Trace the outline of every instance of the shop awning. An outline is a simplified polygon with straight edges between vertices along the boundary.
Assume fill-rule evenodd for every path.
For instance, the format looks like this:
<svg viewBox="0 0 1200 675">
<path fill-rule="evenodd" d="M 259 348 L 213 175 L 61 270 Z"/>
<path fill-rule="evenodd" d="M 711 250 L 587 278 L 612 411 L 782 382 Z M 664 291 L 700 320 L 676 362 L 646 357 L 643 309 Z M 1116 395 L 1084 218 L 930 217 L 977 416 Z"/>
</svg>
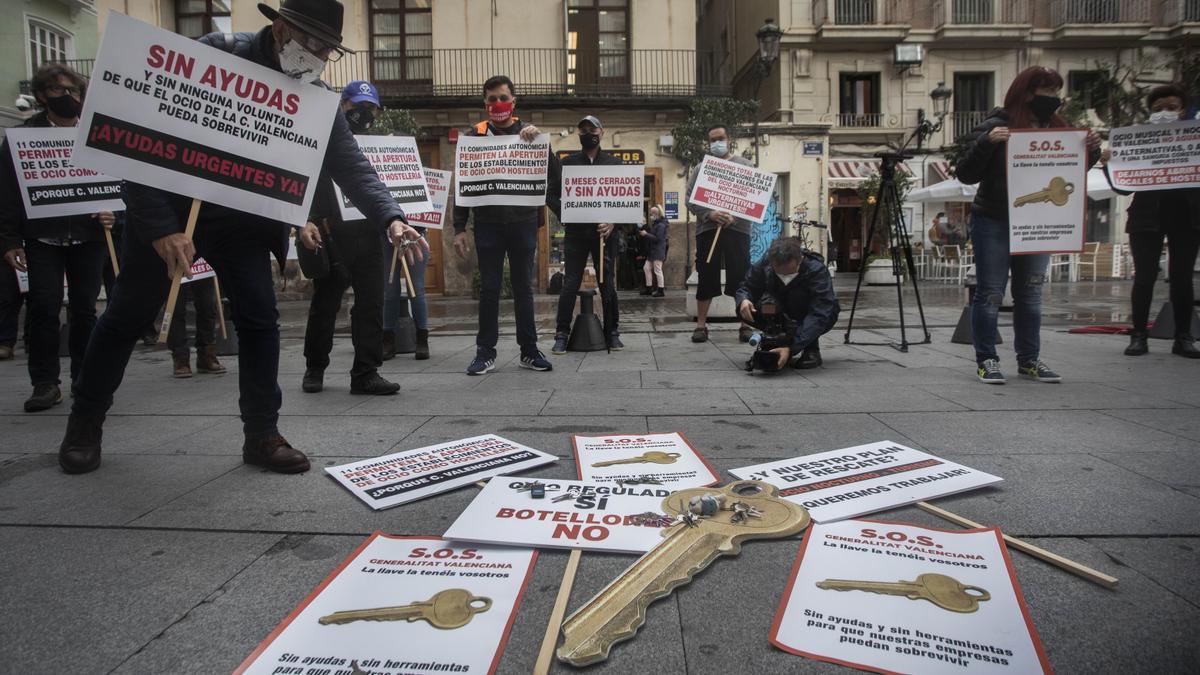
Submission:
<svg viewBox="0 0 1200 675">
<path fill-rule="evenodd" d="M 833 189 L 844 188 L 856 188 L 865 180 L 877 173 L 880 161 L 876 159 L 831 159 L 827 166 L 827 174 L 829 181 L 829 188 Z M 906 173 L 912 173 L 908 166 L 900 163 L 899 169 Z"/>
</svg>

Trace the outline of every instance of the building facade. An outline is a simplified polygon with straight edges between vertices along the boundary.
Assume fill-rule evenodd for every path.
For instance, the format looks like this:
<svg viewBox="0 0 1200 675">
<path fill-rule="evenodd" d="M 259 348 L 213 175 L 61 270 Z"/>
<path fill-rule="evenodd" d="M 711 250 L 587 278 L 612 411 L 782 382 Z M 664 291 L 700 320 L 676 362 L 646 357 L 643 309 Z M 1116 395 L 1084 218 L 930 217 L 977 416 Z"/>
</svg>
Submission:
<svg viewBox="0 0 1200 675">
<path fill-rule="evenodd" d="M 9 0 L 4 3 L 5 17 L 0 27 L 0 127 L 14 126 L 21 123 L 31 113 L 27 107 L 17 105 L 18 97 L 29 94 L 28 82 L 39 66 L 47 62 L 64 62 L 88 74 L 97 48 L 97 12 L 92 0 Z"/>
</svg>

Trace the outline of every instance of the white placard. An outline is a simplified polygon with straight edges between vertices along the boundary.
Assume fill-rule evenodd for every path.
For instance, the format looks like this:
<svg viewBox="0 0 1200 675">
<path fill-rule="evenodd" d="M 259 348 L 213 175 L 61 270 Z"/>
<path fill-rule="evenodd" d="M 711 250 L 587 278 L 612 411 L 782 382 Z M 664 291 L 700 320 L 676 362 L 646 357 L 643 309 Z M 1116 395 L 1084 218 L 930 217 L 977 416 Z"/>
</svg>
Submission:
<svg viewBox="0 0 1200 675">
<path fill-rule="evenodd" d="M 698 174 L 691 193 L 688 197 L 688 202 L 707 208 L 727 212 L 737 217 L 756 223 L 763 222 L 767 207 L 771 201 L 776 181 L 776 174 L 706 154 L 701 164 L 697 169 Z"/>
<path fill-rule="evenodd" d="M 411 214 L 432 210 L 419 151 L 414 137 L 356 135 L 356 139 L 362 152 L 407 218 Z M 346 221 L 366 219 L 364 215 L 344 194 L 335 181 L 334 187 L 342 219 Z"/>
<path fill-rule="evenodd" d="M 1007 144 L 1007 177 L 1010 254 L 1082 252 L 1084 243 L 1087 204 L 1086 193 L 1088 161 L 1086 144 L 1087 130 L 1043 129 L 1028 131 L 1012 131 Z M 1055 182 L 1064 184 L 1065 201 L 1058 203 L 1050 199 L 1023 203 L 1025 198 L 1047 191 Z"/>
<path fill-rule="evenodd" d="M 572 439 L 577 467 L 577 476 L 581 480 L 611 484 L 629 480 L 651 479 L 673 491 L 688 488 L 714 485 L 720 481 L 718 474 L 681 433 L 673 432 L 648 434 L 625 434 L 601 436 L 586 436 L 574 435 Z M 662 458 L 664 462 L 633 462 L 596 466 L 600 464 L 644 457 L 648 452 Z"/>
<path fill-rule="evenodd" d="M 117 177 L 295 225 L 307 219 L 340 96 L 320 86 L 303 84 L 282 73 L 110 10 L 75 140 L 75 163 Z"/>
<path fill-rule="evenodd" d="M 1110 180 L 1114 188 L 1125 191 L 1142 191 L 1200 187 L 1200 120 L 1190 120 L 1164 124 L 1142 125 L 1112 129 L 1109 135 L 1111 158 L 1108 164 Z"/>
<path fill-rule="evenodd" d="M 415 227 L 423 227 L 431 229 L 443 229 L 445 221 L 449 191 L 453 176 L 452 172 L 435 169 L 425 168 L 424 171 L 427 188 L 432 206 L 432 210 L 410 214 L 406 213 L 409 224 Z"/>
<path fill-rule="evenodd" d="M 978 488 L 1000 482 L 1001 478 L 889 441 L 868 444 L 729 470 L 731 474 L 740 479 L 763 480 L 779 488 L 779 496 L 804 506 L 815 522 L 830 522 L 894 508 L 924 500 Z"/>
<path fill-rule="evenodd" d="M 17 279 L 19 293 L 28 293 L 29 289 L 29 277 L 27 271 L 17 270 L 14 269 Z"/>
<path fill-rule="evenodd" d="M 640 223 L 644 220 L 643 199 L 644 166 L 639 165 L 611 165 L 594 166 L 571 165 L 562 167 L 561 223 Z"/>
<path fill-rule="evenodd" d="M 514 473 L 557 461 L 556 457 L 495 435 L 489 434 L 395 453 L 384 456 L 326 468 L 326 472 L 373 509 L 383 509 L 451 490 L 492 476 Z"/>
<path fill-rule="evenodd" d="M 56 128 L 14 127 L 5 131 L 27 218 L 32 219 L 91 214 L 101 211 L 119 211 L 125 208 L 121 195 L 121 181 L 86 168 L 75 166 L 72 157 L 76 129 L 63 127 Z"/>
<path fill-rule="evenodd" d="M 644 553 L 660 543 L 662 530 L 671 525 L 676 519 L 663 512 L 662 503 L 672 492 L 660 486 L 618 486 L 592 482 L 547 479 L 544 483 L 545 498 L 533 499 L 529 490 L 521 490 L 531 481 L 509 476 L 501 476 L 491 480 L 444 534 L 447 539 L 489 543 L 621 552 Z"/>
<path fill-rule="evenodd" d="M 192 278 L 188 279 L 186 276 L 181 279 L 181 283 L 188 283 L 204 279 L 215 277 L 216 274 L 212 267 L 202 258 L 198 258 L 193 263 L 191 267 Z"/>
<path fill-rule="evenodd" d="M 436 538 L 391 536 L 376 532 L 335 569 L 235 670 L 235 675 L 350 674 L 354 665 L 369 675 L 407 675 L 411 673 L 493 673 L 496 669 L 536 561 L 537 551 L 521 548 L 462 545 Z M 320 619 L 338 612 L 399 606 L 429 600 L 439 593 L 456 590 L 466 591 L 463 597 L 486 598 L 490 603 L 474 599 L 472 606 L 484 610 L 475 612 L 464 626 L 450 629 L 436 628 L 426 620 L 360 621 L 321 624 Z"/>
<path fill-rule="evenodd" d="M 772 627 L 770 640 L 776 647 L 800 656 L 883 673 L 1051 673 L 1051 668 L 1034 629 L 998 528 L 948 531 L 900 523 L 850 520 L 837 523 L 812 525 L 806 535 Z M 987 600 L 976 600 L 978 609 L 968 612 L 947 610 L 924 598 L 853 590 L 838 590 L 817 586 L 831 580 L 895 582 L 913 581 L 926 574 L 942 575 L 987 592 Z M 971 589 L 968 594 L 983 596 L 979 591 Z"/>
<path fill-rule="evenodd" d="M 519 135 L 487 136 L 460 136 L 457 142 L 455 169 L 455 201 L 458 206 L 470 207 L 491 205 L 540 206 L 545 204 L 550 146 L 549 135 L 541 134 L 531 142 L 523 141 Z"/>
</svg>

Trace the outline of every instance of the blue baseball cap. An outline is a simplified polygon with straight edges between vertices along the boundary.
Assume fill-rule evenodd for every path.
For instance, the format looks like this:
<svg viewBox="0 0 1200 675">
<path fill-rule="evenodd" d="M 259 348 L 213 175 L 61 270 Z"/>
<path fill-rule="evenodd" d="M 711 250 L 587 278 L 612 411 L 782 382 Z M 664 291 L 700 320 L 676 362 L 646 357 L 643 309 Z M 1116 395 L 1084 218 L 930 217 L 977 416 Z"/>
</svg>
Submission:
<svg viewBox="0 0 1200 675">
<path fill-rule="evenodd" d="M 376 87 L 368 81 L 352 81 L 343 89 L 342 96 L 342 100 L 347 101 L 353 104 L 364 101 L 368 101 L 372 103 L 376 106 L 382 108 Z"/>
</svg>

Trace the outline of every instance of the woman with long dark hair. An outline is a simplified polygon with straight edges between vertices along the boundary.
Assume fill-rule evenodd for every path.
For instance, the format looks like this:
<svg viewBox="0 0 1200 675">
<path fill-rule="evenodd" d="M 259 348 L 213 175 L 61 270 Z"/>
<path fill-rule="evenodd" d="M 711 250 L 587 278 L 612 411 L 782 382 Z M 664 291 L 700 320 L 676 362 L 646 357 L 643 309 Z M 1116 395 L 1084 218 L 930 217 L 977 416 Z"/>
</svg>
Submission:
<svg viewBox="0 0 1200 675">
<path fill-rule="evenodd" d="M 976 287 L 972 303 L 972 325 L 978 380 L 990 384 L 1005 384 L 995 345 L 998 314 L 1010 273 L 1012 280 L 1014 343 L 1020 376 L 1042 382 L 1060 382 L 1061 378 L 1040 359 L 1041 292 L 1049 259 L 1049 254 L 1010 255 L 1009 236 L 1006 144 L 1011 129 L 1061 128 L 1070 126 L 1057 111 L 1061 106 L 1062 77 L 1056 71 L 1035 65 L 1022 71 L 1010 85 L 1002 107 L 992 110 L 985 121 L 971 132 L 972 140 L 957 167 L 957 177 L 965 184 L 980 183 L 972 208 L 970 235 L 974 243 Z M 1089 168 L 1100 158 L 1100 138 L 1093 130 L 1087 138 Z"/>
</svg>

